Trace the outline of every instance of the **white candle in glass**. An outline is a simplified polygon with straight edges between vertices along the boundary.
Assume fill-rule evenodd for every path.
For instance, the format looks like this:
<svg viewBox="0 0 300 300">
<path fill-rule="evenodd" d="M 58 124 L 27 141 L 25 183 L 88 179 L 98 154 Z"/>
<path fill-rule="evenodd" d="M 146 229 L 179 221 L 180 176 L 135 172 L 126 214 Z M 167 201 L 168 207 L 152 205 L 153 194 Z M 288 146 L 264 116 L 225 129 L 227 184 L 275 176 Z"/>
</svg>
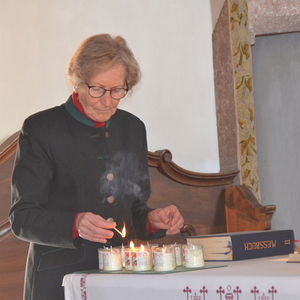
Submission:
<svg viewBox="0 0 300 300">
<path fill-rule="evenodd" d="M 175 254 L 175 258 L 176 266 L 181 266 L 183 265 L 182 250 L 182 245 L 180 244 L 175 244 L 174 247 Z"/>
<path fill-rule="evenodd" d="M 106 271 L 111 271 L 122 270 L 122 259 L 120 250 L 118 249 L 110 248 L 112 249 L 105 249 L 102 251 L 103 259 L 103 270 Z"/>
<path fill-rule="evenodd" d="M 187 247 L 185 247 L 185 267 L 188 268 L 199 268 L 204 266 L 203 250 L 203 246 L 199 244 L 194 245 L 189 243 Z"/>
<path fill-rule="evenodd" d="M 150 249 L 150 252 L 152 264 L 152 267 L 154 263 L 153 260 L 153 249 L 159 246 L 158 244 L 151 244 L 147 243 L 147 245 Z"/>
<path fill-rule="evenodd" d="M 164 271 L 171 271 L 175 269 L 174 252 L 174 248 L 172 247 L 157 247 L 153 249 L 154 270 L 159 272 Z"/>
<path fill-rule="evenodd" d="M 185 255 L 186 257 L 186 248 L 190 245 L 186 244 L 182 244 L 182 265 L 185 266 L 186 264 Z"/>
<path fill-rule="evenodd" d="M 130 248 L 125 248 L 125 269 L 130 271 L 133 270 L 132 259 L 132 249 Z"/>
<path fill-rule="evenodd" d="M 175 244 L 172 244 L 168 245 L 163 245 L 163 248 L 167 249 L 171 249 L 165 252 L 170 252 L 170 250 L 173 254 L 174 268 L 176 267 L 176 259 L 175 248 Z"/>
<path fill-rule="evenodd" d="M 141 246 L 140 248 L 134 248 L 132 251 L 132 259 L 133 271 L 147 271 L 152 269 L 152 264 L 150 251 L 150 247 L 146 247 L 142 245 Z"/>
<path fill-rule="evenodd" d="M 101 270 L 103 270 L 103 252 L 102 252 L 104 248 L 99 248 L 98 250 L 98 254 L 99 268 Z"/>
<path fill-rule="evenodd" d="M 122 262 L 123 269 L 125 266 L 125 248 L 129 248 L 127 247 L 125 247 L 122 243 L 122 246 L 118 246 L 113 248 L 115 249 L 119 249 L 121 254 Z"/>
</svg>

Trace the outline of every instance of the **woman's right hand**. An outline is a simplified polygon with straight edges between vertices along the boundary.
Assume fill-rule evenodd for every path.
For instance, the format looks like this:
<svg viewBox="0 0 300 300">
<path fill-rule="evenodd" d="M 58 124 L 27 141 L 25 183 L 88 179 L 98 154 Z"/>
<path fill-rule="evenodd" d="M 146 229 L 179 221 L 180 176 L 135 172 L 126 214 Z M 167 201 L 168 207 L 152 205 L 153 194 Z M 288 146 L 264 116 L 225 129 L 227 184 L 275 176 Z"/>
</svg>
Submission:
<svg viewBox="0 0 300 300">
<path fill-rule="evenodd" d="M 100 216 L 89 212 L 79 214 L 77 218 L 76 224 L 76 228 L 78 231 L 80 237 L 87 240 L 94 242 L 102 243 L 106 243 L 108 239 L 110 239 L 114 236 L 114 232 L 110 230 L 116 227 L 116 222 L 110 222 L 104 219 Z"/>
</svg>

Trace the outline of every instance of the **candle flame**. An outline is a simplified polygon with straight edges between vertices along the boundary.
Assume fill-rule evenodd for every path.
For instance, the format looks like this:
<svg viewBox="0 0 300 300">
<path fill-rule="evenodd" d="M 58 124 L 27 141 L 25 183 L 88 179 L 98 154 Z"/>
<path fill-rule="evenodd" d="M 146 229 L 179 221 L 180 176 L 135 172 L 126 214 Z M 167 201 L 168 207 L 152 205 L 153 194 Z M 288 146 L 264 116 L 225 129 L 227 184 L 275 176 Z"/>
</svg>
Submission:
<svg viewBox="0 0 300 300">
<path fill-rule="evenodd" d="M 125 222 L 122 230 L 122 237 L 124 238 L 126 235 L 126 229 Z"/>
<path fill-rule="evenodd" d="M 131 240 L 130 245 L 130 247 L 133 251 L 134 247 L 134 244 Z"/>
<path fill-rule="evenodd" d="M 140 250 L 143 251 L 144 251 L 144 245 L 141 244 L 141 246 Z"/>
</svg>

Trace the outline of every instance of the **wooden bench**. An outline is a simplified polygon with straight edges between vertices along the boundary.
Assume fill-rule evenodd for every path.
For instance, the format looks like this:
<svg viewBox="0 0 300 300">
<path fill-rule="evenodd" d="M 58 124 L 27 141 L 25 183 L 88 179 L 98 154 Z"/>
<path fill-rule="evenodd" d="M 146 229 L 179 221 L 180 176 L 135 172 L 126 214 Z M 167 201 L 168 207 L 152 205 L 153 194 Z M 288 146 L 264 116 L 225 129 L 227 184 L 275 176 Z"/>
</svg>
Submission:
<svg viewBox="0 0 300 300">
<path fill-rule="evenodd" d="M 182 235 L 196 235 L 216 233 L 255 230 L 266 230 L 271 228 L 271 220 L 276 208 L 274 205 L 262 206 L 248 188 L 238 185 L 233 185 L 234 179 L 238 174 L 237 170 L 224 174 L 217 173 L 213 174 L 205 174 L 189 171 L 180 167 L 172 161 L 172 154 L 168 149 L 154 152 L 148 152 L 148 161 L 152 192 L 148 203 L 149 207 L 163 207 L 170 204 L 175 204 L 181 211 L 186 223 L 182 230 Z M 11 203 L 10 189 L 12 171 L 19 133 L 17 132 L 4 142 L 0 147 L 0 257 L 1 261 L 0 276 L 0 289 L 1 299 L 10 300 L 22 299 L 23 281 L 28 245 L 28 243 L 18 239 L 12 234 L 8 220 L 8 213 Z M 165 238 L 164 243 L 171 242 L 174 236 Z"/>
</svg>

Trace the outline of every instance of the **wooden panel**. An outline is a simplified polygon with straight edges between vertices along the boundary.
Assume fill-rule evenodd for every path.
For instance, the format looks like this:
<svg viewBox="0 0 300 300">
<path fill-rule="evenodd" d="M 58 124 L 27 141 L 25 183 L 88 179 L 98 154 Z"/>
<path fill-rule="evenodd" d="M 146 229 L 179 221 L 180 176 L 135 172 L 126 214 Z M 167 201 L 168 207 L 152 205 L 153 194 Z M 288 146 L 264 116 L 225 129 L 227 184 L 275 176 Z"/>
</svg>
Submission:
<svg viewBox="0 0 300 300">
<path fill-rule="evenodd" d="M 0 164 L 1 169 L 0 174 L 0 225 L 7 221 L 8 216 L 8 212 L 11 205 L 11 200 L 10 202 L 11 196 L 11 175 L 12 167 L 14 160 L 14 156 L 10 156 L 7 160 Z"/>
<path fill-rule="evenodd" d="M 23 286 L 25 269 L 28 247 L 28 243 L 20 240 L 16 238 L 13 234 L 9 234 L 4 240 L 0 241 L 0 256 L 1 260 L 0 275 L 0 291 L 1 299 L 10 300 L 21 300 L 23 293 Z"/>
<path fill-rule="evenodd" d="M 156 169 L 150 168 L 151 185 L 152 193 L 148 203 L 149 206 L 154 208 L 159 207 L 163 207 L 172 204 L 176 205 L 182 213 L 186 224 L 192 225 L 195 229 L 197 234 L 206 234 L 226 231 L 225 209 L 224 192 L 224 186 L 208 187 L 189 186 L 174 181 L 164 176 Z"/>
<path fill-rule="evenodd" d="M 225 193 L 226 201 L 226 207 L 227 229 L 228 232 L 248 231 L 259 230 L 266 230 L 271 229 L 271 220 L 276 209 L 276 205 L 268 205 L 264 206 L 259 203 L 253 194 L 249 189 L 244 186 L 238 185 L 240 186 L 231 186 L 227 188 Z"/>
</svg>

